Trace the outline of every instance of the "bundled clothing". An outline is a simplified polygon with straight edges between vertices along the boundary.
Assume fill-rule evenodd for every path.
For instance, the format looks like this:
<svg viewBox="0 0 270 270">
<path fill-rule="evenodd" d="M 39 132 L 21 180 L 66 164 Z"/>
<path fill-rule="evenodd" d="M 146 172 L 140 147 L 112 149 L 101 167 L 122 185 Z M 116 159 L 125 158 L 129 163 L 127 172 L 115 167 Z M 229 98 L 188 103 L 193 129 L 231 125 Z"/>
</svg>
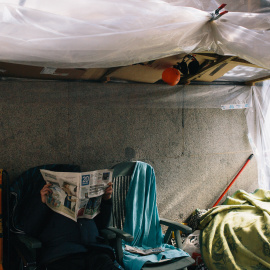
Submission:
<svg viewBox="0 0 270 270">
<path fill-rule="evenodd" d="M 202 216 L 199 228 L 201 229 L 200 242 L 203 259 L 209 269 L 224 269 L 249 270 L 258 269 L 263 270 L 270 269 L 270 191 L 261 189 L 257 189 L 254 193 L 248 193 L 242 190 L 238 190 L 233 196 L 227 198 L 223 205 L 218 206 L 211 209 Z"/>
</svg>

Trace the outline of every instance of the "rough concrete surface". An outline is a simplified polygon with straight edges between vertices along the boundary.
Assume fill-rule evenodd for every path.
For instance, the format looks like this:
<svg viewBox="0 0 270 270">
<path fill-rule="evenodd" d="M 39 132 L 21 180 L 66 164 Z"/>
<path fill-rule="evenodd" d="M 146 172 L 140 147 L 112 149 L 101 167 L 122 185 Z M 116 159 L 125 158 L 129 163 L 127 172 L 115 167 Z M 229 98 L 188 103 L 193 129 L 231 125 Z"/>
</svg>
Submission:
<svg viewBox="0 0 270 270">
<path fill-rule="evenodd" d="M 247 128 L 244 110 L 198 109 L 136 107 L 128 106 L 111 106 L 106 97 L 106 87 L 120 88 L 131 87 L 127 84 L 91 84 L 76 82 L 20 82 L 8 81 L 0 83 L 0 125 L 1 131 L 0 135 L 1 147 L 0 167 L 8 171 L 12 180 L 28 168 L 39 165 L 53 163 L 70 163 L 80 165 L 83 170 L 91 170 L 109 168 L 119 162 L 130 160 L 139 160 L 150 163 L 155 168 L 157 183 L 157 199 L 160 216 L 183 222 L 196 208 L 205 209 L 210 208 L 240 169 L 252 152 L 247 137 Z M 252 159 L 230 190 L 229 195 L 239 189 L 243 189 L 252 193 L 257 187 L 257 173 L 256 160 Z M 102 95 L 94 97 L 93 93 L 94 89 L 102 91 Z M 136 87 L 153 87 L 137 83 Z"/>
</svg>

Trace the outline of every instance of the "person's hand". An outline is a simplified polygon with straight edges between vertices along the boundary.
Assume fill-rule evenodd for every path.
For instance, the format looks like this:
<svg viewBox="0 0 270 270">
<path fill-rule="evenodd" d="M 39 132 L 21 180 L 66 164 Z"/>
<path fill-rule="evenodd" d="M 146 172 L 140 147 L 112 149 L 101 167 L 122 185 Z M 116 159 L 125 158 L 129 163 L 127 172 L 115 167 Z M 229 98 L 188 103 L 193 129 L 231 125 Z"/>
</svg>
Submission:
<svg viewBox="0 0 270 270">
<path fill-rule="evenodd" d="M 52 191 L 49 187 L 53 184 L 46 184 L 41 190 L 40 192 L 41 196 L 41 201 L 44 203 L 46 203 L 47 197 L 48 194 L 53 192 Z"/>
<path fill-rule="evenodd" d="M 109 181 L 107 188 L 106 187 L 105 192 L 102 198 L 105 200 L 109 200 L 111 198 L 113 190 L 112 185 L 111 181 L 110 183 Z"/>
</svg>

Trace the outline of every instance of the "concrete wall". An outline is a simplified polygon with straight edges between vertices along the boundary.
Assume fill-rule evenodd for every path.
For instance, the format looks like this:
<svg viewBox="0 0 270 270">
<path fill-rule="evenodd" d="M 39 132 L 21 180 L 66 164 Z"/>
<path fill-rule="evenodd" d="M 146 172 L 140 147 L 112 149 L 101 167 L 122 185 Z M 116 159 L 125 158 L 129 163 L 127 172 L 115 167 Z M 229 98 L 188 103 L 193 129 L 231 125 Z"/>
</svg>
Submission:
<svg viewBox="0 0 270 270">
<path fill-rule="evenodd" d="M 251 153 L 251 149 L 247 137 L 247 128 L 244 110 L 196 109 L 131 107 L 123 108 L 106 104 L 106 95 L 102 97 L 103 101 L 101 107 L 96 106 L 91 97 L 92 91 L 112 87 L 129 88 L 129 84 L 94 84 L 74 82 L 16 82 L 9 81 L 0 83 L 0 109 L 1 113 L 0 122 L 0 137 L 1 147 L 0 166 L 8 171 L 12 180 L 28 168 L 39 165 L 53 163 L 72 163 L 81 165 L 83 170 L 91 170 L 109 168 L 116 163 L 128 160 L 140 160 L 150 163 L 154 168 L 156 173 L 158 194 L 158 204 L 160 216 L 182 221 L 192 213 L 196 208 L 205 209 L 211 207 L 244 163 Z M 257 171 L 255 158 L 253 158 L 228 193 L 231 194 L 239 188 L 251 192 L 257 188 Z M 138 84 L 132 87 L 156 87 Z"/>
</svg>

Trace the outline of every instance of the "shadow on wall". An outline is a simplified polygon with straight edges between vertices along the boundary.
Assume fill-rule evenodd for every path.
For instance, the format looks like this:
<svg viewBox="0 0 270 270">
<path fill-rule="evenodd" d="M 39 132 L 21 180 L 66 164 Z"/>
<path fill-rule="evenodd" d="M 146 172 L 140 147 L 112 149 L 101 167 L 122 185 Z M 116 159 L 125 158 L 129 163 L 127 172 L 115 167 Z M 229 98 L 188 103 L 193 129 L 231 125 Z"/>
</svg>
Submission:
<svg viewBox="0 0 270 270">
<path fill-rule="evenodd" d="M 134 149 L 129 147 L 128 147 L 126 148 L 125 149 L 125 157 L 127 161 L 133 161 L 135 159 L 136 153 Z"/>
</svg>

